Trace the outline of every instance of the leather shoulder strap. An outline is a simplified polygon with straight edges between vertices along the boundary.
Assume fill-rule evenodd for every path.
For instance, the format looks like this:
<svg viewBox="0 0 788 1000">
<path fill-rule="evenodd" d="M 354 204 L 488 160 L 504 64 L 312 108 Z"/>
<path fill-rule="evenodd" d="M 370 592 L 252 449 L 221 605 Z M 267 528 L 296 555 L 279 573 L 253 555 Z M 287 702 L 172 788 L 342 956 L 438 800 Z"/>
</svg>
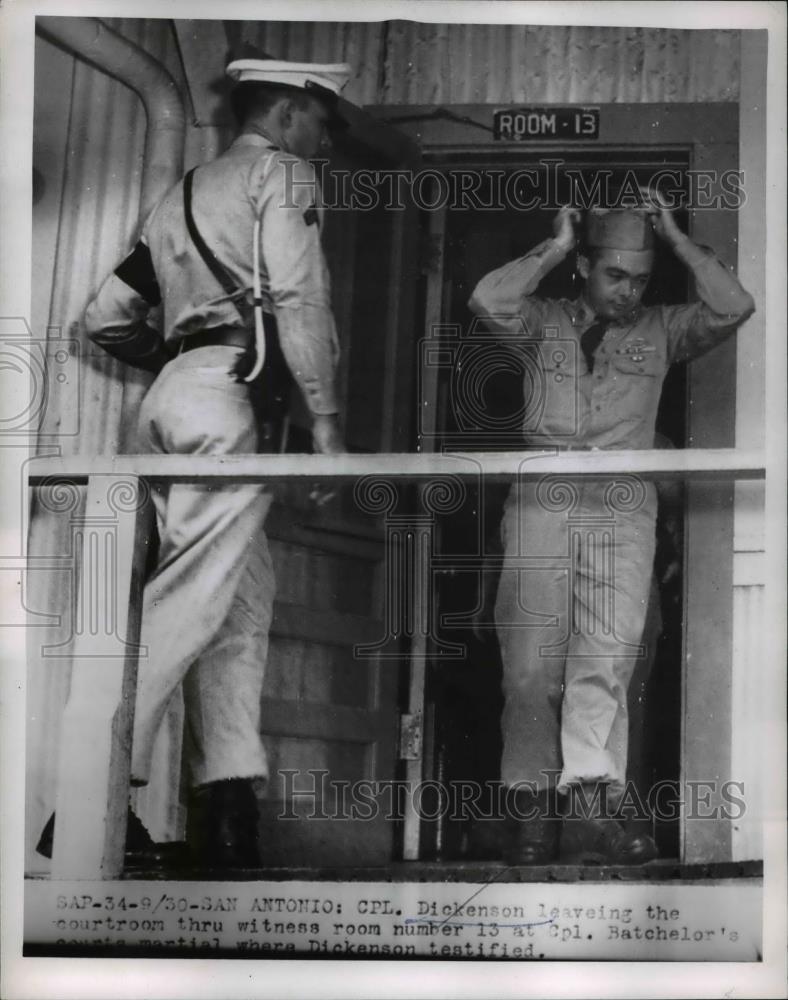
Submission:
<svg viewBox="0 0 788 1000">
<path fill-rule="evenodd" d="M 228 295 L 236 296 L 239 289 L 229 272 L 206 244 L 197 228 L 192 211 L 192 191 L 193 175 L 196 168 L 192 168 L 185 176 L 183 182 L 183 199 L 185 219 L 189 234 L 198 252 L 213 275 Z M 244 316 L 238 303 L 234 302 L 239 313 Z"/>
</svg>

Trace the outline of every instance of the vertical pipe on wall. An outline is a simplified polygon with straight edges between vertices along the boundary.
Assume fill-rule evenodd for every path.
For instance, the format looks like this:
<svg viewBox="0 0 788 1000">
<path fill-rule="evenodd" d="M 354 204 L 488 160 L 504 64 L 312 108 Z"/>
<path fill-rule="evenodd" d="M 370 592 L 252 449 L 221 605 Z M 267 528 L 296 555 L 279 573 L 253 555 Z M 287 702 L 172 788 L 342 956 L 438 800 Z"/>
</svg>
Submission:
<svg viewBox="0 0 788 1000">
<path fill-rule="evenodd" d="M 50 16 L 37 18 L 36 28 L 46 37 L 60 44 L 128 86 L 137 93 L 144 105 L 148 119 L 140 205 L 140 219 L 144 218 L 182 173 L 185 130 L 185 116 L 183 100 L 174 79 L 161 64 L 141 48 L 95 18 L 67 18 Z"/>
<path fill-rule="evenodd" d="M 147 120 L 138 213 L 138 227 L 182 173 L 186 125 L 184 102 L 176 82 L 164 66 L 144 49 L 96 18 L 38 17 L 35 29 L 45 38 L 71 51 L 78 57 L 118 80 L 138 95 L 145 109 Z M 129 449 L 130 429 L 134 427 L 137 410 L 151 377 L 122 366 L 116 367 L 118 376 L 122 379 L 122 395 L 114 412 L 121 452 Z"/>
</svg>

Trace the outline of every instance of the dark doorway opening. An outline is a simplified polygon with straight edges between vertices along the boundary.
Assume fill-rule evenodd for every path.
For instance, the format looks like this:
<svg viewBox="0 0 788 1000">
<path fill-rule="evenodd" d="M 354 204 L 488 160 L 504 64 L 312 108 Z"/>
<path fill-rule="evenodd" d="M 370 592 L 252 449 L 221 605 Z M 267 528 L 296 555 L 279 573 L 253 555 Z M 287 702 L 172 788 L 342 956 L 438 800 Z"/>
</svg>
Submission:
<svg viewBox="0 0 788 1000">
<path fill-rule="evenodd" d="M 457 810 L 455 795 L 447 814 L 423 825 L 422 857 L 477 860 L 499 858 L 501 827 L 497 783 L 500 777 L 501 662 L 494 628 L 473 633 L 466 627 L 440 630 L 447 640 L 467 644 L 466 660 L 429 663 L 426 693 L 430 753 L 428 775 L 447 786 L 478 787 L 482 792 L 472 808 Z M 628 775 L 644 803 L 658 782 L 678 782 L 680 775 L 681 679 L 683 628 L 683 491 L 680 485 L 660 491 L 657 553 L 651 606 L 644 641 L 651 652 L 639 662 L 629 690 L 630 742 Z M 443 248 L 441 324 L 457 324 L 461 337 L 472 328 L 473 318 L 466 302 L 482 275 L 525 253 L 551 235 L 556 205 L 540 205 L 523 210 L 510 206 L 495 211 L 471 205 L 447 208 Z M 480 536 L 484 554 L 496 553 L 499 522 L 508 484 L 490 483 L 470 489 L 464 507 L 439 523 L 439 553 L 446 563 L 474 555 Z M 565 182 L 567 169 L 580 175 L 588 191 L 601 170 L 610 174 L 610 190 L 617 190 L 628 173 L 647 184 L 657 170 L 677 171 L 685 188 L 689 158 L 671 151 L 660 158 L 653 150 L 641 155 L 630 150 L 601 152 L 597 158 L 567 156 L 562 161 L 523 161 L 533 171 L 549 171 Z M 673 366 L 665 380 L 658 418 L 656 447 L 685 447 L 688 384 L 684 365 Z M 501 366 L 484 381 L 479 402 L 502 427 L 526 405 L 522 367 Z M 687 271 L 665 246 L 658 246 L 644 304 L 687 302 Z M 441 617 L 466 614 L 477 603 L 478 574 L 447 569 L 439 579 L 438 606 Z M 439 442 L 468 450 L 479 447 L 452 407 L 451 371 L 447 366 L 437 384 Z M 575 254 L 571 254 L 543 280 L 536 294 L 550 298 L 575 298 L 583 287 L 575 275 Z M 663 858 L 679 857 L 679 831 L 677 817 L 649 820 Z M 523 170 L 523 162 L 516 165 L 473 161 L 480 172 Z M 678 210 L 677 223 L 687 232 L 687 214 Z M 498 446 L 515 451 L 520 445 L 510 438 Z M 449 175 L 457 165 L 442 164 Z"/>
</svg>

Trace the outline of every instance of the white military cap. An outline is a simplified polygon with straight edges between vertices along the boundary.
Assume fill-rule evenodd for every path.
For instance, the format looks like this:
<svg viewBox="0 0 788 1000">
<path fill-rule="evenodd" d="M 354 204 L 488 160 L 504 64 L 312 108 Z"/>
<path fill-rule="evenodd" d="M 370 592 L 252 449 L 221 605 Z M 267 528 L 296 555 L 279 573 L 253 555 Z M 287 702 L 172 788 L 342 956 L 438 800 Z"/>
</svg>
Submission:
<svg viewBox="0 0 788 1000">
<path fill-rule="evenodd" d="M 345 128 L 348 122 L 337 112 L 337 97 L 349 79 L 352 71 L 348 63 L 317 64 L 313 63 L 300 63 L 263 58 L 244 58 L 234 60 L 227 66 L 226 73 L 235 84 L 254 83 L 267 84 L 311 92 L 325 103 L 331 113 L 330 126 L 334 128 Z"/>
<path fill-rule="evenodd" d="M 336 97 L 349 80 L 352 68 L 346 63 L 321 64 L 311 63 L 300 63 L 268 59 L 239 59 L 232 62 L 227 66 L 226 73 L 235 83 L 254 82 L 280 85 L 305 90 L 315 89 L 329 92 Z"/>
</svg>

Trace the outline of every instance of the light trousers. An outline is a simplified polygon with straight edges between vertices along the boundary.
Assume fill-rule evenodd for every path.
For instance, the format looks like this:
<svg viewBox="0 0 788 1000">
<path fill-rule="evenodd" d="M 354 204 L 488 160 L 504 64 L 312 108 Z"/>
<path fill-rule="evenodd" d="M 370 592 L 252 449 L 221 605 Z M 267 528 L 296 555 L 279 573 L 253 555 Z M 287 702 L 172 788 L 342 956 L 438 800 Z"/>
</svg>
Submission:
<svg viewBox="0 0 788 1000">
<path fill-rule="evenodd" d="M 154 741 L 174 691 L 182 682 L 186 717 L 188 762 L 193 786 L 234 777 L 267 777 L 267 763 L 260 735 L 260 703 L 275 588 L 274 574 L 263 526 L 272 495 L 259 485 L 225 486 L 173 484 L 153 492 L 161 547 L 157 567 L 145 586 L 132 757 L 132 783 L 139 785 L 148 782 Z M 216 345 L 180 354 L 163 369 L 143 401 L 138 421 L 138 451 L 147 453 L 194 454 L 254 453 L 257 449 L 257 433 L 247 386 L 235 383 L 229 371 L 240 350 Z"/>
<path fill-rule="evenodd" d="M 495 615 L 503 662 L 502 782 L 510 787 L 524 781 L 541 790 L 556 783 L 561 791 L 576 783 L 608 783 L 611 802 L 623 791 L 626 774 L 628 730 L 627 690 L 641 647 L 654 557 L 656 500 L 654 486 L 629 476 L 607 481 L 569 481 L 548 477 L 540 482 L 514 485 L 507 500 L 501 527 L 505 558 L 496 601 Z"/>
</svg>

